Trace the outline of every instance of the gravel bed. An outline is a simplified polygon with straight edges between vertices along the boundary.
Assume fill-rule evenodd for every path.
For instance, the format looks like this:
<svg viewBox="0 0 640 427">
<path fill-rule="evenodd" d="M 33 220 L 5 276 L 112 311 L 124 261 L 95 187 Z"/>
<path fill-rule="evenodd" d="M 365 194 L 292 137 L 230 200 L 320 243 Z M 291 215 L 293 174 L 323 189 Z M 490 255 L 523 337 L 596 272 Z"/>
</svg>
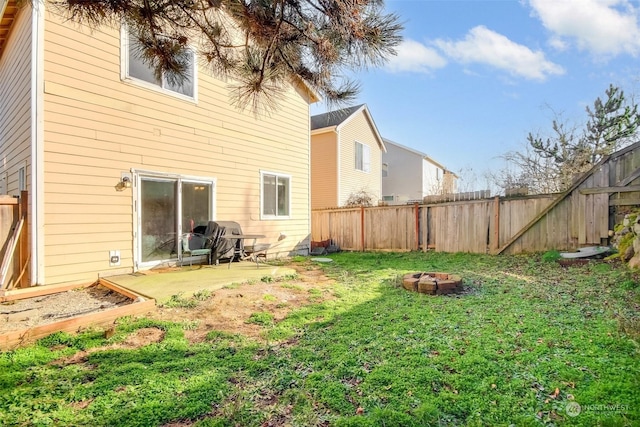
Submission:
<svg viewBox="0 0 640 427">
<path fill-rule="evenodd" d="M 119 293 L 100 285 L 94 285 L 89 287 L 36 297 L 0 303 L 0 334 L 29 328 L 59 321 L 78 316 L 89 314 L 132 303 L 131 299 Z"/>
</svg>

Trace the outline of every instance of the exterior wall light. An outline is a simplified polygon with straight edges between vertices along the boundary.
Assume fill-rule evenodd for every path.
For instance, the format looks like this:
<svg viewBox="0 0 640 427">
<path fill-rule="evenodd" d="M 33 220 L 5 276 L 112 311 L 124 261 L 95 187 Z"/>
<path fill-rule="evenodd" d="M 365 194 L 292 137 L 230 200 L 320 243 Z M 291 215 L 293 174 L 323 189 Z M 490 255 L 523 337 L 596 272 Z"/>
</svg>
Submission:
<svg viewBox="0 0 640 427">
<path fill-rule="evenodd" d="M 125 175 L 126 176 L 122 176 L 121 180 L 116 186 L 116 190 L 119 191 L 123 191 L 128 188 L 132 188 L 132 182 L 130 177 Z"/>
</svg>

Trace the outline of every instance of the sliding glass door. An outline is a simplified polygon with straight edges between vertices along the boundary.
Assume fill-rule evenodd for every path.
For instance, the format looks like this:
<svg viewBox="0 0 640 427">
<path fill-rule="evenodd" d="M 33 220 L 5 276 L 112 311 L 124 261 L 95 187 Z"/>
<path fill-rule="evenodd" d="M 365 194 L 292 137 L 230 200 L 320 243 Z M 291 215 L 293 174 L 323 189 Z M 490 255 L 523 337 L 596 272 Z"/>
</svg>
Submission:
<svg viewBox="0 0 640 427">
<path fill-rule="evenodd" d="M 212 192 L 211 183 L 198 183 L 183 181 L 182 186 L 182 233 L 193 232 L 196 227 L 201 226 L 206 226 L 209 220 L 212 220 L 211 213 L 211 196 Z"/>
<path fill-rule="evenodd" d="M 140 188 L 140 214 L 141 262 L 168 260 L 177 257 L 175 238 L 178 232 L 177 228 L 176 213 L 178 194 L 177 181 L 146 178 L 142 178 Z"/>
<path fill-rule="evenodd" d="M 215 178 L 204 179 L 182 176 L 172 176 L 165 174 L 138 174 L 138 238 L 137 242 L 138 250 L 138 265 L 142 267 L 156 265 L 162 262 L 178 261 L 180 254 L 179 245 L 181 234 L 201 230 L 205 227 L 209 221 L 214 219 L 214 208 Z"/>
</svg>

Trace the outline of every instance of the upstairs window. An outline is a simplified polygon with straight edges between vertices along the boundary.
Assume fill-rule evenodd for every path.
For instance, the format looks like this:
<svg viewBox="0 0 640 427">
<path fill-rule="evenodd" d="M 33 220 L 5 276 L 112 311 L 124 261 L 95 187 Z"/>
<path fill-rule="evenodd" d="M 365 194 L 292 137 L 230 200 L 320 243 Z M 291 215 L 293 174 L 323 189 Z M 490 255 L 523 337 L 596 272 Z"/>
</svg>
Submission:
<svg viewBox="0 0 640 427">
<path fill-rule="evenodd" d="M 185 78 L 180 84 L 173 83 L 163 76 L 160 80 L 155 77 L 154 69 L 141 58 L 141 50 L 137 38 L 125 29 L 123 29 L 123 44 L 122 48 L 123 56 L 123 65 L 122 70 L 125 79 L 129 79 L 145 86 L 192 100 L 196 98 L 196 90 L 195 85 L 196 79 L 195 54 L 193 50 L 188 50 L 186 54 L 189 65 Z"/>
<path fill-rule="evenodd" d="M 359 170 L 365 172 L 370 172 L 370 147 L 366 145 L 359 142 L 355 142 L 355 166 L 356 170 Z"/>
<path fill-rule="evenodd" d="M 382 177 L 388 177 L 388 163 L 383 163 L 382 166 Z"/>
</svg>

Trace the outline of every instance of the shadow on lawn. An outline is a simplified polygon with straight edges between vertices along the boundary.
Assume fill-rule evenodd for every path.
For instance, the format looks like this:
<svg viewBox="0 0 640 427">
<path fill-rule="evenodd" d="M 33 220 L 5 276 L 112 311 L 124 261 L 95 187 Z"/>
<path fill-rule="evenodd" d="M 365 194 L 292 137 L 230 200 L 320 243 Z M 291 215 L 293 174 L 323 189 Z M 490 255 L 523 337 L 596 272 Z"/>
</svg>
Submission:
<svg viewBox="0 0 640 427">
<path fill-rule="evenodd" d="M 264 329 L 267 345 L 212 330 L 206 342 L 190 346 L 184 338 L 185 325 L 144 320 L 124 322 L 110 341 L 122 340 L 138 328 L 156 327 L 165 330 L 164 340 L 138 349 L 105 350 L 89 354 L 82 363 L 57 366 L 50 361 L 107 342 L 96 334 L 73 337 L 62 334 L 43 340 L 38 345 L 2 355 L 2 386 L 0 398 L 4 422 L 67 425 L 244 425 L 332 425 L 367 426 L 542 424 L 596 425 L 607 422 L 629 426 L 638 420 L 638 350 L 630 339 L 618 331 L 614 313 L 632 313 L 637 290 L 620 291 L 615 285 L 628 274 L 612 268 L 594 275 L 593 269 L 566 270 L 535 257 L 497 257 L 461 254 L 337 254 L 325 271 L 339 281 L 334 290 L 335 299 L 298 309 L 280 323 Z M 470 295 L 429 297 L 404 291 L 396 282 L 406 272 L 426 270 L 461 273 Z M 565 412 L 569 402 L 577 402 L 586 409 L 573 418 Z M 608 411 L 594 411 L 595 405 L 607 405 Z"/>
</svg>

